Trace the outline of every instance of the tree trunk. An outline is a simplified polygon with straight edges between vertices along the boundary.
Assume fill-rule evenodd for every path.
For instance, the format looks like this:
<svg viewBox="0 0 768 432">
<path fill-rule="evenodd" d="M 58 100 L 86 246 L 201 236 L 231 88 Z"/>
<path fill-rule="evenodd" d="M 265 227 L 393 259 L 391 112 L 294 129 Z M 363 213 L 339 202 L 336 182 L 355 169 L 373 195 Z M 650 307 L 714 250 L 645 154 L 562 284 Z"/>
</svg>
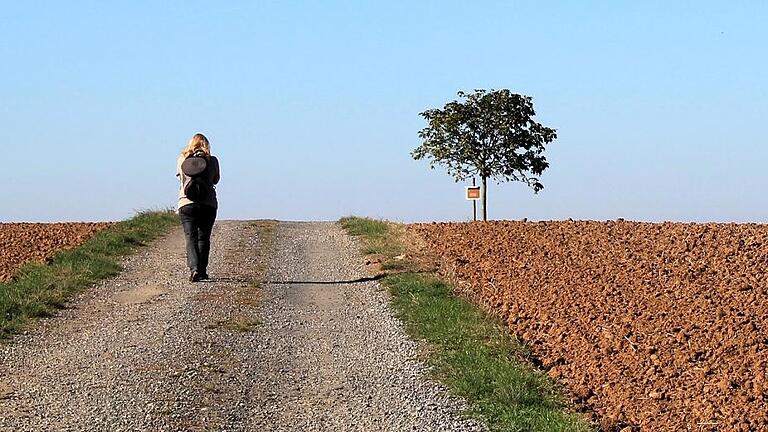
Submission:
<svg viewBox="0 0 768 432">
<path fill-rule="evenodd" d="M 483 176 L 482 179 L 482 195 L 483 221 L 487 221 L 487 177 Z"/>
</svg>

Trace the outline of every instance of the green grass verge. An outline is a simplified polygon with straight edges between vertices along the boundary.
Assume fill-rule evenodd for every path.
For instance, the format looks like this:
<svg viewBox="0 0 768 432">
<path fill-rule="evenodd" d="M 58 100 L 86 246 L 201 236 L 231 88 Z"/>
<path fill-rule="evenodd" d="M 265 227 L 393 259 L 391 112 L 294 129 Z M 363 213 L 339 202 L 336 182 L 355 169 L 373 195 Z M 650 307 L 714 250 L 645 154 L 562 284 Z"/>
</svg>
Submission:
<svg viewBox="0 0 768 432">
<path fill-rule="evenodd" d="M 80 246 L 73 249 L 57 252 L 49 264 L 29 263 L 23 266 L 16 274 L 14 280 L 0 284 L 0 339 L 7 338 L 21 329 L 32 319 L 51 316 L 59 309 L 76 293 L 100 280 L 117 274 L 121 269 L 119 259 L 135 250 L 149 241 L 165 233 L 178 222 L 177 214 L 167 211 L 139 212 L 135 217 L 118 223 L 96 234 Z"/>
<path fill-rule="evenodd" d="M 402 244 L 391 240 L 390 226 L 385 222 L 368 218 L 352 217 L 346 217 L 339 220 L 343 228 L 351 235 L 365 238 L 365 242 L 363 252 L 367 255 L 374 255 L 395 256 L 404 253 L 404 248 Z"/>
<path fill-rule="evenodd" d="M 407 271 L 388 275 L 383 281 L 390 291 L 394 308 L 410 336 L 426 341 L 430 347 L 427 361 L 431 365 L 434 376 L 456 394 L 465 398 L 470 405 L 468 414 L 483 420 L 492 431 L 592 431 L 597 429 L 579 415 L 568 411 L 568 406 L 555 385 L 543 372 L 536 370 L 526 358 L 530 358 L 530 350 L 516 341 L 499 321 L 483 312 L 480 308 L 454 295 L 451 287 L 435 275 Z M 349 217 L 341 220 L 341 224 L 350 234 L 361 237 L 366 252 L 372 242 L 375 250 L 397 250 L 400 254 L 404 249 L 397 227 L 388 223 L 369 219 Z M 400 261 L 385 260 L 381 265 L 385 270 L 391 262 L 410 269 Z"/>
</svg>

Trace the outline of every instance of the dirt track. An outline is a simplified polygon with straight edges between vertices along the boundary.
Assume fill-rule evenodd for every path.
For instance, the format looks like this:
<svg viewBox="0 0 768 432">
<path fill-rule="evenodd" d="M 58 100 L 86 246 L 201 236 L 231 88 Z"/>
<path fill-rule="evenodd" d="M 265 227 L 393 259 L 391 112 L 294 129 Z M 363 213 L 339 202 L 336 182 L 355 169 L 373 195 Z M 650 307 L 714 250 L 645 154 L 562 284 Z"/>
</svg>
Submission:
<svg viewBox="0 0 768 432">
<path fill-rule="evenodd" d="M 184 241 L 180 228 L 128 260 L 125 272 L 83 293 L 58 317 L 42 321 L 27 334 L 17 336 L 11 344 L 0 344 L 0 431 L 437 431 L 481 431 L 482 426 L 461 416 L 462 403 L 428 380 L 424 366 L 418 361 L 416 343 L 409 341 L 389 310 L 386 295 L 364 272 L 357 244 L 334 223 L 290 223 L 223 221 L 215 225 L 209 282 L 189 283 L 184 265 Z"/>
<path fill-rule="evenodd" d="M 0 223 L 0 282 L 10 279 L 18 268 L 28 261 L 36 261 L 41 262 L 52 256 L 57 250 L 70 248 L 81 244 L 89 238 L 96 232 L 110 226 L 110 223 Z"/>
<path fill-rule="evenodd" d="M 768 226 L 725 224 L 653 224 L 622 222 L 503 222 L 464 224 L 427 224 L 411 226 L 410 230 L 423 238 L 430 249 L 441 257 L 444 271 L 459 281 L 460 290 L 500 315 L 514 332 L 532 346 L 551 376 L 564 382 L 577 399 L 589 405 L 607 431 L 628 426 L 645 431 L 687 430 L 747 431 L 768 430 Z"/>
</svg>

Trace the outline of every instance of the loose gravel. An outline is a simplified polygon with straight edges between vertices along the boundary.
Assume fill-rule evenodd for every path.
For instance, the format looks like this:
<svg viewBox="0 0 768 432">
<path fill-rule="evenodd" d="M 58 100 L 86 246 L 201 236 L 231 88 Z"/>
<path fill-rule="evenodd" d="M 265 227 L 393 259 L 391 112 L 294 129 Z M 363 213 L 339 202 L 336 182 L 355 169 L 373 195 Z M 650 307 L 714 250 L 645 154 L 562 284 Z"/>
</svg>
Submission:
<svg viewBox="0 0 768 432">
<path fill-rule="evenodd" d="M 366 281 L 356 244 L 333 223 L 278 223 L 275 230 L 263 230 L 264 222 L 223 221 L 215 224 L 209 283 L 189 283 L 184 265 L 183 237 L 180 228 L 124 262 L 125 272 L 79 295 L 58 317 L 41 321 L 31 331 L 0 345 L 0 431 L 129 431 L 142 430 L 165 431 L 310 431 L 331 430 L 380 431 L 483 430 L 483 426 L 462 416 L 463 403 L 426 378 L 427 371 L 417 356 L 417 344 L 408 340 L 389 309 L 386 294 L 376 282 Z"/>
<path fill-rule="evenodd" d="M 265 336 L 262 349 L 272 356 L 259 386 L 269 397 L 261 399 L 253 411 L 253 429 L 320 431 L 472 431 L 483 430 L 480 424 L 456 414 L 463 408 L 462 403 L 425 378 L 426 370 L 417 358 L 417 345 L 407 339 L 399 323 L 392 316 L 385 293 L 376 282 L 366 281 L 357 245 L 335 223 L 280 223 L 263 303 Z"/>
</svg>

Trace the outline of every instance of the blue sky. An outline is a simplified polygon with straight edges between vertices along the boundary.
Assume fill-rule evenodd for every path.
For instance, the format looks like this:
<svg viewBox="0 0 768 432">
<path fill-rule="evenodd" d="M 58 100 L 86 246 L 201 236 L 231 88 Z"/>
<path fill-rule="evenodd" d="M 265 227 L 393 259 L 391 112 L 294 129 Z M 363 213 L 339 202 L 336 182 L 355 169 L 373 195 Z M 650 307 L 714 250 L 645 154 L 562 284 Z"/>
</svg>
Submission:
<svg viewBox="0 0 768 432">
<path fill-rule="evenodd" d="M 545 188 L 538 196 L 518 182 L 489 187 L 489 217 L 497 219 L 612 219 L 768 222 L 766 120 L 768 116 L 768 3 L 760 1 L 596 2 L 583 1 L 373 2 L 34 1 L 4 2 L 0 16 L 0 112 L 4 149 L 2 221 L 113 220 L 130 216 L 137 209 L 174 205 L 177 189 L 173 166 L 178 153 L 194 132 L 205 132 L 222 163 L 220 191 L 220 218 L 334 219 L 356 213 L 402 221 L 465 220 L 472 215 L 462 187 L 445 174 L 409 157 L 425 121 L 417 113 L 453 100 L 458 89 L 507 88 L 533 97 L 538 121 L 558 130 L 559 138 L 546 150 L 551 166 L 542 178 Z"/>
</svg>

